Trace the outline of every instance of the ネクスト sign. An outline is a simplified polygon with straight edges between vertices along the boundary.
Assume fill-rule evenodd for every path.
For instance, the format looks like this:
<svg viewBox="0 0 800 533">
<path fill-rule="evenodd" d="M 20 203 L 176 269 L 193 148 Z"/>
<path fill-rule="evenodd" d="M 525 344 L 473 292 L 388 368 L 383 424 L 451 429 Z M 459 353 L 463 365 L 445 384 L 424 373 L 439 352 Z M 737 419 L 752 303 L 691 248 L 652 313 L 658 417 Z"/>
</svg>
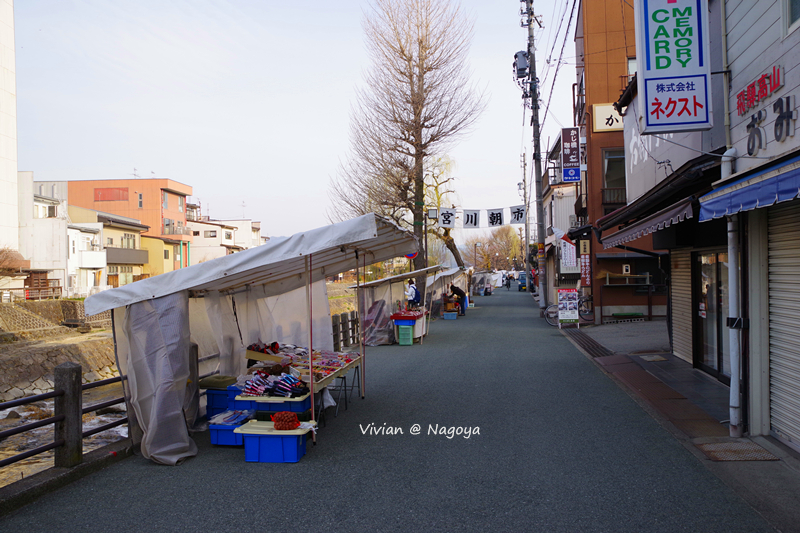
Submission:
<svg viewBox="0 0 800 533">
<path fill-rule="evenodd" d="M 707 0 L 635 0 L 638 94 L 640 129 L 644 134 L 704 130 L 712 128 L 711 97 L 711 73 L 710 62 Z"/>
</svg>

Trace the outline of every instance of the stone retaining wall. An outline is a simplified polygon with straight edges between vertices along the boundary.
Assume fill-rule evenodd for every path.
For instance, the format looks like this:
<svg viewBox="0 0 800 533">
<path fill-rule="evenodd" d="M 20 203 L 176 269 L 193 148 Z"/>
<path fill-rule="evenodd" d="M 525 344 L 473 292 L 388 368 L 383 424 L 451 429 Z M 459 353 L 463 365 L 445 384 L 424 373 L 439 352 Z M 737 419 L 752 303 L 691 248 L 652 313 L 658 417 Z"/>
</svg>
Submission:
<svg viewBox="0 0 800 533">
<path fill-rule="evenodd" d="M 118 375 L 116 371 L 112 339 L 106 336 L 102 337 L 95 336 L 91 338 L 77 337 L 65 339 L 61 342 L 36 343 L 5 347 L 0 354 L 0 401 L 8 401 L 28 395 L 44 393 L 53 388 L 53 368 L 65 362 L 76 362 L 82 366 L 84 383 L 104 379 Z"/>
</svg>

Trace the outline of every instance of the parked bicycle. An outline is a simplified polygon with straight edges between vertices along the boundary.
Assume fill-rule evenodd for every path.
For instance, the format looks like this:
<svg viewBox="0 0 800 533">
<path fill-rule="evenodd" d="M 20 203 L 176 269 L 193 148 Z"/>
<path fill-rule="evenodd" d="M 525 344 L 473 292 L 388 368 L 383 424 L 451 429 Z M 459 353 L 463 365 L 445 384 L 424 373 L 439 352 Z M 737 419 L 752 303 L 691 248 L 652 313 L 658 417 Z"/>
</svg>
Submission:
<svg viewBox="0 0 800 533">
<path fill-rule="evenodd" d="M 590 322 L 594 321 L 593 301 L 591 295 L 581 296 L 578 302 L 578 312 L 581 320 Z M 545 318 L 548 324 L 552 326 L 558 326 L 558 303 L 553 303 L 545 309 Z"/>
</svg>

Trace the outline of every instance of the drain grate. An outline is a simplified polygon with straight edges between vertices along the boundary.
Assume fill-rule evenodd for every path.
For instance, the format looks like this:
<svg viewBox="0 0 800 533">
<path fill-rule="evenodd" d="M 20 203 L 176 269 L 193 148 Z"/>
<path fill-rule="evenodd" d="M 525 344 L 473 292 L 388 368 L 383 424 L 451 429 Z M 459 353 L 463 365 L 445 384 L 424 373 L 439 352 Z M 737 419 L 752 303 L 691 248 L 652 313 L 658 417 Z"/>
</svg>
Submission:
<svg viewBox="0 0 800 533">
<path fill-rule="evenodd" d="M 596 341 L 578 329 L 562 329 L 562 332 L 569 337 L 577 344 L 593 357 L 604 357 L 614 355 L 614 352 L 609 350 L 601 345 Z"/>
<path fill-rule="evenodd" d="M 737 442 L 728 442 L 697 444 L 696 446 L 710 459 L 714 461 L 773 461 L 779 459 L 757 444 L 749 441 L 739 441 Z"/>
</svg>

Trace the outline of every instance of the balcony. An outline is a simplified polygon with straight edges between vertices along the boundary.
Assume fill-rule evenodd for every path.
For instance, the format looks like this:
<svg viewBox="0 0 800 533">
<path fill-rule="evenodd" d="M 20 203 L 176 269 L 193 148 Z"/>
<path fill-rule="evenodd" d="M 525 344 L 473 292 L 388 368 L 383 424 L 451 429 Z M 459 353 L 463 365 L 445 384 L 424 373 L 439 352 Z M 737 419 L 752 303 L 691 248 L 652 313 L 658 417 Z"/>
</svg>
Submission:
<svg viewBox="0 0 800 533">
<path fill-rule="evenodd" d="M 609 205 L 627 205 L 626 196 L 626 187 L 621 188 L 605 188 L 601 189 L 602 193 L 602 203 L 604 206 Z"/>
<path fill-rule="evenodd" d="M 119 248 L 107 247 L 106 250 L 108 264 L 117 265 L 144 265 L 148 263 L 148 250 L 139 249 Z"/>
<path fill-rule="evenodd" d="M 106 251 L 81 250 L 78 255 L 78 263 L 76 267 L 86 269 L 101 269 L 106 267 Z"/>
<path fill-rule="evenodd" d="M 161 235 L 192 235 L 192 229 L 184 226 L 179 227 L 175 226 L 161 226 Z"/>
</svg>

